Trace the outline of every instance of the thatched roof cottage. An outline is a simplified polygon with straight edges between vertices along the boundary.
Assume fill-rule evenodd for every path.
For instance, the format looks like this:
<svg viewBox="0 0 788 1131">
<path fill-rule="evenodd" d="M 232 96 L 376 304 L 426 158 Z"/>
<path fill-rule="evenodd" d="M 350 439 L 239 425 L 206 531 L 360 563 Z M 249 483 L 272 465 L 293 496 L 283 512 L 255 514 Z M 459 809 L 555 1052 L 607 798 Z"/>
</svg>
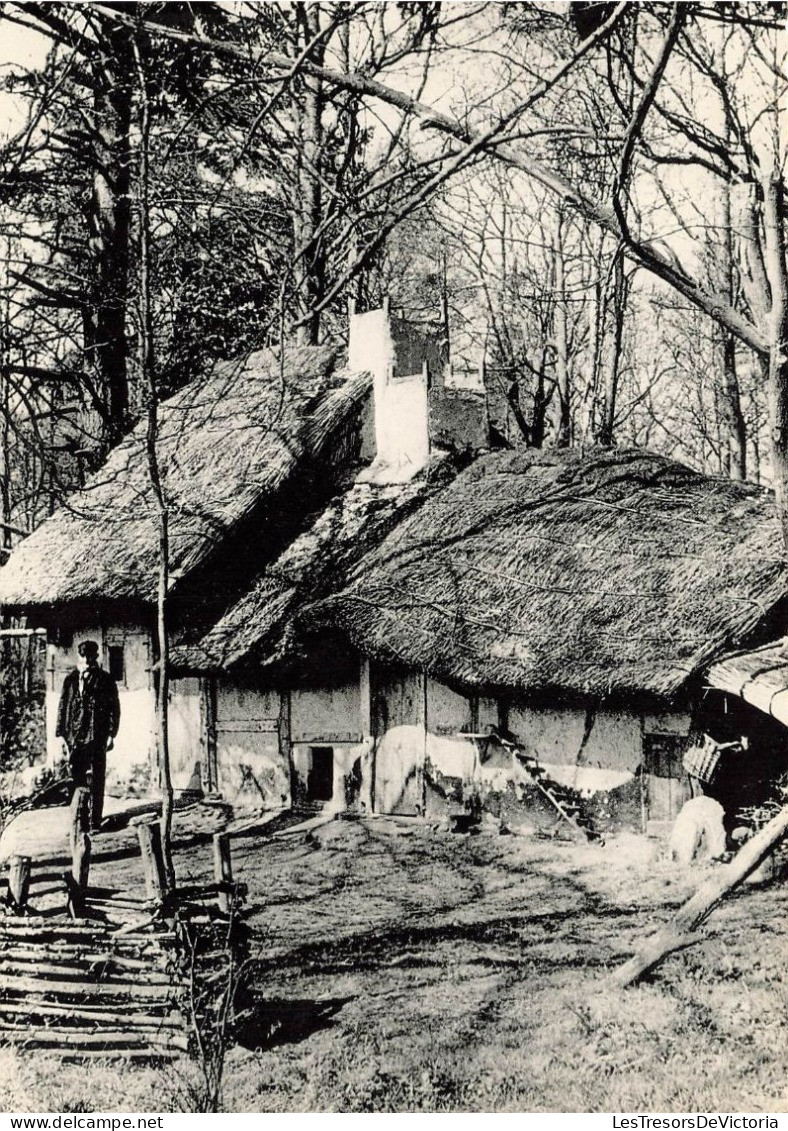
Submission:
<svg viewBox="0 0 788 1131">
<path fill-rule="evenodd" d="M 356 460 L 364 446 L 364 415 L 370 388 L 370 374 L 346 370 L 340 350 L 319 348 L 289 351 L 284 360 L 265 350 L 239 364 L 223 363 L 210 376 L 192 383 L 161 405 L 158 445 L 163 482 L 170 509 L 170 618 L 174 631 L 215 618 L 229 595 L 247 587 L 263 560 L 291 538 L 304 514 L 324 505 L 334 492 L 346 458 Z M 142 423 L 111 455 L 103 468 L 16 549 L 0 576 L 2 604 L 24 610 L 30 622 L 46 626 L 49 633 L 47 721 L 50 752 L 55 757 L 54 718 L 60 689 L 82 639 L 93 638 L 102 643 L 103 661 L 120 684 L 122 721 L 112 765 L 127 776 L 154 753 L 153 637 L 157 563 L 157 542 Z M 200 701 L 190 684 L 172 684 L 173 744 L 176 775 L 183 786 L 194 777 L 193 749 L 200 746 Z"/>
<path fill-rule="evenodd" d="M 259 355 L 185 388 L 163 406 L 160 448 L 172 513 L 172 647 L 171 754 L 179 787 L 201 787 L 256 806 L 295 803 L 406 812 L 445 811 L 481 798 L 502 814 L 532 798 L 530 777 L 509 750 L 481 738 L 493 726 L 509 733 L 555 782 L 595 800 L 597 815 L 634 824 L 672 818 L 684 798 L 682 756 L 694 728 L 713 729 L 718 716 L 741 728 L 758 729 L 703 674 L 720 656 L 779 638 L 787 630 L 786 570 L 772 496 L 753 485 L 710 479 L 662 457 L 642 451 L 524 452 L 490 450 L 483 394 L 446 387 L 441 342 L 378 311 L 353 317 L 349 358 L 327 348 Z M 123 712 L 117 767 L 155 760 L 151 634 L 155 544 L 140 430 L 120 447 L 92 482 L 18 548 L 0 575 L 0 599 L 49 629 L 51 706 L 80 639 L 101 637 L 105 664 L 120 683 Z M 783 750 L 770 734 L 758 772 L 772 774 Z"/>
</svg>

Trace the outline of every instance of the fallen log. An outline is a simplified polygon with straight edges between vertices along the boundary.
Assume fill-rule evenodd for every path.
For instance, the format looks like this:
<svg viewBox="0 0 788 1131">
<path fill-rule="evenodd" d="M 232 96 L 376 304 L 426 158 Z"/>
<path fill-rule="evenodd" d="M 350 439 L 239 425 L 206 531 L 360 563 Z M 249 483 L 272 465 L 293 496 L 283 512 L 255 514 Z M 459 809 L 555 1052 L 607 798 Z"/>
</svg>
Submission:
<svg viewBox="0 0 788 1131">
<path fill-rule="evenodd" d="M 784 806 L 772 820 L 745 844 L 728 864 L 720 868 L 701 885 L 696 892 L 679 910 L 670 924 L 661 928 L 647 940 L 641 949 L 611 975 L 612 984 L 623 988 L 635 982 L 655 966 L 669 953 L 693 944 L 703 937 L 695 932 L 725 896 L 745 880 L 775 849 L 788 832 L 788 806 Z"/>
</svg>

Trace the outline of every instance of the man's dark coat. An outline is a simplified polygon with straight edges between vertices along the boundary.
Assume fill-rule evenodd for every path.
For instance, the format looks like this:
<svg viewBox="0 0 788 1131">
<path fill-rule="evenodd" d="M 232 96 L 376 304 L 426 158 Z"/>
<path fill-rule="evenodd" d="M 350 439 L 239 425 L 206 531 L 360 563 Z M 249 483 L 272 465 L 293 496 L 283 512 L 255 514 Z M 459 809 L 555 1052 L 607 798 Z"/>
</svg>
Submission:
<svg viewBox="0 0 788 1131">
<path fill-rule="evenodd" d="M 88 669 L 84 686 L 84 692 L 80 695 L 80 674 L 78 670 L 71 671 L 64 681 L 59 704 L 56 735 L 65 738 L 70 749 L 79 746 L 105 745 L 108 739 L 117 735 L 120 718 L 119 696 L 116 683 L 110 674 L 97 666 Z"/>
</svg>

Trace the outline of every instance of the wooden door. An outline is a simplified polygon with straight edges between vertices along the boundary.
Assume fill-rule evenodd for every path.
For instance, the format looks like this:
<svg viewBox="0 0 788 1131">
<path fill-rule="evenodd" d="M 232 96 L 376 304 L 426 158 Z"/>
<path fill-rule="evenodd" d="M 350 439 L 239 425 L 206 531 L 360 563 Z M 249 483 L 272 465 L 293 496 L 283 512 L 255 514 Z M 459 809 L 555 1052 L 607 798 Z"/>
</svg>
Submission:
<svg viewBox="0 0 788 1131">
<path fill-rule="evenodd" d="M 645 797 L 647 822 L 672 823 L 687 798 L 686 777 L 682 762 L 686 739 L 671 735 L 645 735 L 644 739 Z"/>
<path fill-rule="evenodd" d="M 201 687 L 198 677 L 185 677 L 170 680 L 168 707 L 168 742 L 171 774 L 174 788 L 179 791 L 201 792 L 202 788 L 202 777 L 205 746 L 203 731 L 204 721 L 201 700 Z"/>
<path fill-rule="evenodd" d="M 283 750 L 280 733 L 280 695 L 275 691 L 242 684 L 228 676 L 219 680 L 216 687 L 215 714 L 216 773 L 221 796 L 237 804 L 243 803 L 266 808 L 290 803 L 291 791 L 289 759 Z"/>
</svg>

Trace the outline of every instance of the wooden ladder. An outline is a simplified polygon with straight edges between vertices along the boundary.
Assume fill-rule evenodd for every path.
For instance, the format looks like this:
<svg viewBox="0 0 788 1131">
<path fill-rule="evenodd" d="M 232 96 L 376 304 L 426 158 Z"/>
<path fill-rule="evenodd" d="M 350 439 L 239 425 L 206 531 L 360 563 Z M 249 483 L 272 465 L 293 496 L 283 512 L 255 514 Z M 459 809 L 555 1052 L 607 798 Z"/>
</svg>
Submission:
<svg viewBox="0 0 788 1131">
<path fill-rule="evenodd" d="M 567 788 L 549 780 L 547 773 L 535 757 L 529 754 L 515 741 L 497 728 L 493 728 L 490 733 L 490 737 L 511 752 L 526 772 L 532 782 L 557 813 L 560 820 L 569 825 L 577 837 L 589 841 L 600 841 L 600 836 L 596 834 L 583 814 L 581 805 Z"/>
</svg>

